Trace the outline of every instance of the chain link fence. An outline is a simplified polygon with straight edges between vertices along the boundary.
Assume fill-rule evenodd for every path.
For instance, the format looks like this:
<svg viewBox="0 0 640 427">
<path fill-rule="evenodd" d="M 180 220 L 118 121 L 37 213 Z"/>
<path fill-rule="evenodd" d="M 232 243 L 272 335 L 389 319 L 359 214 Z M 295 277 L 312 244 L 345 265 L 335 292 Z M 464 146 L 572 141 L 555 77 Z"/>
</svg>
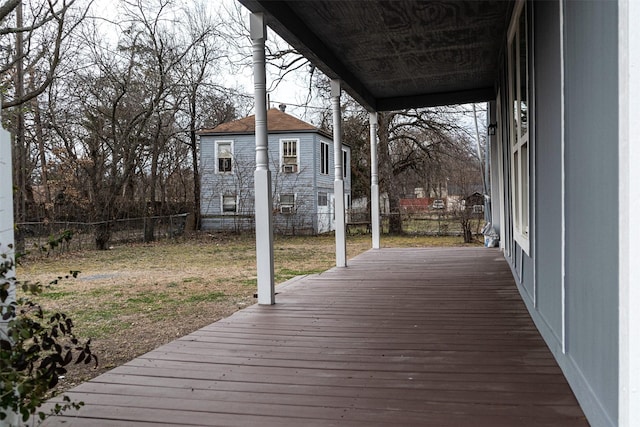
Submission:
<svg viewBox="0 0 640 427">
<path fill-rule="evenodd" d="M 106 222 L 82 222 L 62 221 L 40 222 L 25 222 L 16 224 L 16 231 L 24 240 L 25 249 L 31 253 L 36 249 L 50 246 L 54 241 L 58 250 L 67 251 L 95 249 L 95 237 L 96 227 L 108 224 L 111 230 L 110 244 L 117 244 L 176 238 L 184 234 L 189 213 L 174 215 L 119 219 Z"/>
</svg>

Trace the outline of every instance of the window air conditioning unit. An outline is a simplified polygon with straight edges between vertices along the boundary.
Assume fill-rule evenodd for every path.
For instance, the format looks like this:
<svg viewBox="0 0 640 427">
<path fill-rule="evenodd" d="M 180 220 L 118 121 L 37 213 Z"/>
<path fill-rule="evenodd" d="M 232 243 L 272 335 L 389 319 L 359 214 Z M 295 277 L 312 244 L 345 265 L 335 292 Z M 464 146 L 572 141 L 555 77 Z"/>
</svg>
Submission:
<svg viewBox="0 0 640 427">
<path fill-rule="evenodd" d="M 287 164 L 283 166 L 283 172 L 286 173 L 295 173 L 296 171 L 296 165 Z"/>
<path fill-rule="evenodd" d="M 280 212 L 283 214 L 292 214 L 293 212 L 293 206 L 281 206 L 280 208 Z"/>
</svg>

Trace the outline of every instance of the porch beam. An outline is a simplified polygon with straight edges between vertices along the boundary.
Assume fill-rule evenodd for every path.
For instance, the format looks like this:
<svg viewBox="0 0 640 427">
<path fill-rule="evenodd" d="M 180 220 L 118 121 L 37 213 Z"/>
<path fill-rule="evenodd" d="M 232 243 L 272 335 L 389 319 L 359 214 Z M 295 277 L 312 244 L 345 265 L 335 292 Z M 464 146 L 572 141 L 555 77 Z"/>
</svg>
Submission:
<svg viewBox="0 0 640 427">
<path fill-rule="evenodd" d="M 378 116 L 377 112 L 369 112 L 370 138 L 371 164 L 371 205 L 370 203 L 371 217 L 372 249 L 380 249 L 380 220 L 379 197 L 379 183 L 378 170 L 377 147 L 378 143 L 377 138 Z"/>
<path fill-rule="evenodd" d="M 340 80 L 331 80 L 331 99 L 333 115 L 334 166 L 335 174 L 334 182 L 335 208 L 335 228 L 336 250 L 336 267 L 347 267 L 346 250 L 346 232 L 345 209 L 345 196 L 342 161 L 343 157 L 342 150 L 342 120 L 340 104 L 341 86 Z"/>
<path fill-rule="evenodd" d="M 252 13 L 250 17 L 250 34 L 252 41 L 252 50 L 254 81 L 255 111 L 256 167 L 254 175 L 255 199 L 255 218 L 258 304 L 265 305 L 275 304 L 275 294 L 273 240 L 272 198 L 271 193 L 271 173 L 269 169 L 268 152 L 268 139 L 266 93 L 266 66 L 265 51 L 266 27 L 263 13 Z"/>
<path fill-rule="evenodd" d="M 488 102 L 496 99 L 496 90 L 492 87 L 479 88 L 468 90 L 437 93 L 432 93 L 409 96 L 381 98 L 377 99 L 376 106 L 377 111 L 390 111 L 410 108 L 423 107 L 433 107 L 447 105 Z"/>
<path fill-rule="evenodd" d="M 637 261 L 640 257 L 640 242 L 637 238 L 640 234 L 640 221 L 638 221 L 640 209 L 640 136 L 640 124 L 637 119 L 640 114 L 640 28 L 633 24 L 640 20 L 640 4 L 634 1 L 622 0 L 619 4 L 619 127 L 619 264 L 619 410 L 618 425 L 622 427 L 640 426 L 640 310 L 640 265 Z"/>
</svg>

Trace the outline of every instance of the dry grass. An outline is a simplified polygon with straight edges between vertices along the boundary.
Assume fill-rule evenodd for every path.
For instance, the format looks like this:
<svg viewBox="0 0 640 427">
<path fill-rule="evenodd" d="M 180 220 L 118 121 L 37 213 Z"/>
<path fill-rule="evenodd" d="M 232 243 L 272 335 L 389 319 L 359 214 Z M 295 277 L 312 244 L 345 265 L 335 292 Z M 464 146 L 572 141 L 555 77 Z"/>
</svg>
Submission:
<svg viewBox="0 0 640 427">
<path fill-rule="evenodd" d="M 59 387 L 65 389 L 99 374 L 163 344 L 225 317 L 237 310 L 254 303 L 253 296 L 256 284 L 255 267 L 255 240 L 250 236 L 208 235 L 200 238 L 176 242 L 163 242 L 117 246 L 108 251 L 89 251 L 56 255 L 42 259 L 24 260 L 17 273 L 20 280 L 45 283 L 74 269 L 81 272 L 78 279 L 61 283 L 47 290 L 39 299 L 45 310 L 63 310 L 75 320 L 77 336 L 92 337 L 94 349 L 100 360 L 99 369 L 93 370 L 85 366 L 73 367 Z M 318 273 L 332 267 L 335 262 L 335 241 L 333 236 L 275 238 L 274 250 L 276 283 L 280 283 L 298 275 Z M 382 247 L 460 246 L 461 237 L 445 237 L 383 236 Z M 348 238 L 348 258 L 353 257 L 370 248 L 370 235 L 355 235 Z"/>
</svg>

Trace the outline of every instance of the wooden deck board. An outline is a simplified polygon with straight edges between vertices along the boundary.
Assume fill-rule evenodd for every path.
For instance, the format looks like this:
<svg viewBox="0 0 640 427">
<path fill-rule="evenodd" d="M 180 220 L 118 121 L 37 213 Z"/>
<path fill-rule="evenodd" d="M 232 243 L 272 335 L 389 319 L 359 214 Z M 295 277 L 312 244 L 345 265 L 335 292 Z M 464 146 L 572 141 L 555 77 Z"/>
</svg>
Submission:
<svg viewBox="0 0 640 427">
<path fill-rule="evenodd" d="M 479 248 L 417 248 L 372 250 L 350 261 L 349 267 L 308 276 L 278 289 L 276 306 L 253 306 L 153 351 L 73 389 L 68 395 L 87 404 L 78 412 L 48 419 L 45 425 L 68 425 L 115 426 L 119 425 L 294 426 L 504 426 L 588 426 L 586 420 L 558 366 L 536 330 L 518 294 L 509 269 L 498 250 Z"/>
</svg>

